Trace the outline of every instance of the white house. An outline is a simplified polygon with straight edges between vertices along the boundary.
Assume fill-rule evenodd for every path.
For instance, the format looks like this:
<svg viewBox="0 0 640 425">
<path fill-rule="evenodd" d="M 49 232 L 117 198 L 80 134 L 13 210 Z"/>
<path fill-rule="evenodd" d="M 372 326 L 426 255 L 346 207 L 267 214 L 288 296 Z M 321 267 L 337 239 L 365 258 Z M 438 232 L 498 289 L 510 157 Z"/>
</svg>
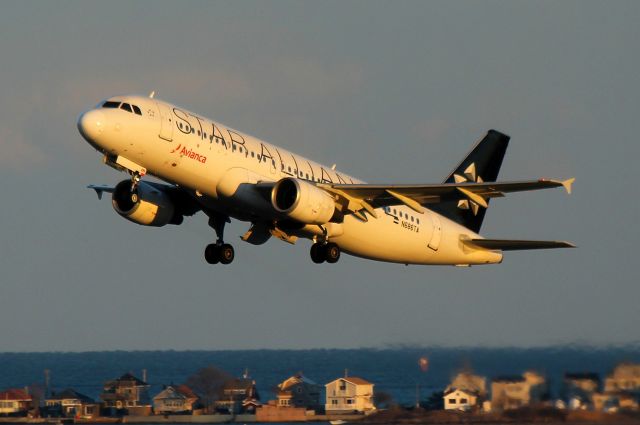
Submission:
<svg viewBox="0 0 640 425">
<path fill-rule="evenodd" d="M 369 413 L 375 410 L 373 399 L 374 394 L 372 389 L 375 385 L 361 378 L 355 377 L 343 377 L 335 380 L 325 385 L 326 391 L 326 399 L 325 410 L 327 414 L 352 412 Z"/>
<path fill-rule="evenodd" d="M 25 390 L 17 389 L 10 389 L 0 392 L 0 414 L 5 416 L 7 415 L 14 416 L 26 416 L 28 411 L 32 408 L 33 400 L 31 396 Z"/>
<path fill-rule="evenodd" d="M 477 405 L 478 401 L 478 397 L 477 393 L 469 390 L 457 389 L 451 389 L 450 391 L 446 392 L 443 397 L 444 401 L 444 410 L 453 410 L 468 411 L 472 409 Z"/>
</svg>

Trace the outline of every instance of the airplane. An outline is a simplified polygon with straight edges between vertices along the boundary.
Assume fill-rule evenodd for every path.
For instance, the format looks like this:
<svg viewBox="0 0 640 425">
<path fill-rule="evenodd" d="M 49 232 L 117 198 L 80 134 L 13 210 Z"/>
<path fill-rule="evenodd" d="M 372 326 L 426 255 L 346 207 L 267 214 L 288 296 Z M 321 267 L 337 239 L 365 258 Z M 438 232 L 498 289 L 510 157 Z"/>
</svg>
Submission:
<svg viewBox="0 0 640 425">
<path fill-rule="evenodd" d="M 114 186 L 89 185 L 101 199 L 104 192 L 111 194 L 113 208 L 122 217 L 140 225 L 158 227 L 181 224 L 185 218 L 202 210 L 218 239 L 205 247 L 204 258 L 208 264 L 230 264 L 236 255 L 233 246 L 224 241 L 224 227 L 232 219 L 251 223 L 241 240 L 260 246 L 272 237 L 293 244 L 300 238 L 312 240 L 310 255 L 314 263 L 337 263 L 342 253 L 367 259 L 400 264 L 465 266 L 502 263 L 503 251 L 574 247 L 572 243 L 561 241 L 509 240 L 484 238 L 479 234 L 490 200 L 514 192 L 563 187 L 569 194 L 575 179 L 559 180 L 547 179 L 501 182 L 496 181 L 510 137 L 491 129 L 440 184 L 368 184 L 332 167 L 326 166 L 159 99 L 152 93 L 148 96 L 132 95 L 112 96 L 79 115 L 77 126 L 82 137 L 101 154 L 104 163 L 131 176 Z M 145 175 L 153 175 L 167 184 L 142 179 Z"/>
</svg>

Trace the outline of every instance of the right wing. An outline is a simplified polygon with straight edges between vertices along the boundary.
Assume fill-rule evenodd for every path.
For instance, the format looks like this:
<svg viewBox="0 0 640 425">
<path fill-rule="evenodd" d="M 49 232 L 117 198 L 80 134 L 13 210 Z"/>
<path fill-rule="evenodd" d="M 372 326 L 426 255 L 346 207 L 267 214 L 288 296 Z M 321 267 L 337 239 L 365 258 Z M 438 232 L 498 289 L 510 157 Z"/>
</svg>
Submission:
<svg viewBox="0 0 640 425">
<path fill-rule="evenodd" d="M 423 204 L 468 200 L 486 208 L 488 199 L 496 197 L 502 197 L 507 193 L 536 190 L 559 187 L 564 187 L 569 194 L 575 178 L 562 181 L 546 179 L 510 182 L 482 182 L 478 183 L 470 182 L 423 185 L 418 184 L 410 185 L 345 184 L 318 184 L 317 186 L 337 196 L 338 202 L 343 208 L 343 212 L 350 212 L 363 217 L 362 210 L 365 210 L 375 217 L 374 208 L 397 205 L 405 205 L 420 213 L 424 211 Z"/>
</svg>

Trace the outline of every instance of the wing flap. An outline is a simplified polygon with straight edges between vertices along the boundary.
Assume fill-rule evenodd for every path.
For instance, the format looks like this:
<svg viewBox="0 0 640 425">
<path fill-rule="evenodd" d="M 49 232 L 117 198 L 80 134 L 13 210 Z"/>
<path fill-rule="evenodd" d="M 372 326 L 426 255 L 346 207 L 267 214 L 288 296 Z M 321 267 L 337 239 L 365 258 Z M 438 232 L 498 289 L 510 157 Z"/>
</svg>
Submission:
<svg viewBox="0 0 640 425">
<path fill-rule="evenodd" d="M 564 241 L 550 241 L 528 240 L 489 239 L 471 239 L 467 240 L 464 240 L 463 243 L 475 247 L 492 250 L 500 250 L 504 251 L 523 250 L 543 249 L 566 248 L 576 248 L 574 244 Z"/>
</svg>

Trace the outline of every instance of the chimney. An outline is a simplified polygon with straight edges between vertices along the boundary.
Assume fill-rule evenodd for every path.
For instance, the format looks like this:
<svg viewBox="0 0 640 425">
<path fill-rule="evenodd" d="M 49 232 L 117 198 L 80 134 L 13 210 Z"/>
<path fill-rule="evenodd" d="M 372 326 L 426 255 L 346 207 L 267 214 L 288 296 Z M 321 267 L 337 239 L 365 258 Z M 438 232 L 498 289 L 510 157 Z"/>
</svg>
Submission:
<svg viewBox="0 0 640 425">
<path fill-rule="evenodd" d="M 348 370 L 349 369 L 345 368 L 344 373 L 344 377 L 347 378 L 348 376 Z"/>
</svg>

